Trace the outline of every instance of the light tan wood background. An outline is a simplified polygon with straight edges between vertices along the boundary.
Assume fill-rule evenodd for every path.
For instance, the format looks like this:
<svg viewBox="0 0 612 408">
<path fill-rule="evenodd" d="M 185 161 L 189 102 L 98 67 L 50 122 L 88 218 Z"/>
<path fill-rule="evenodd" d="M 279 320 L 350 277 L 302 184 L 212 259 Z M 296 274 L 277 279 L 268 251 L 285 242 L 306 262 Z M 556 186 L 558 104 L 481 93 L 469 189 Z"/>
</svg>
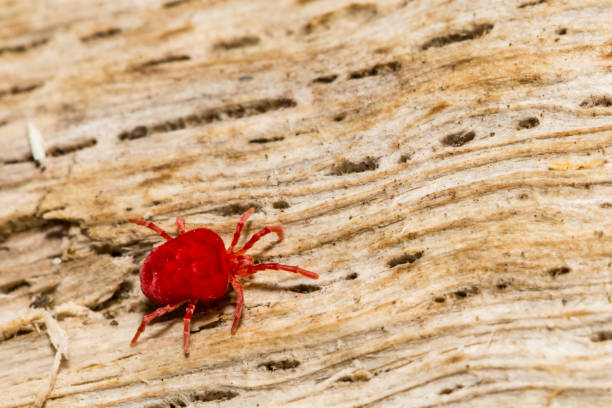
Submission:
<svg viewBox="0 0 612 408">
<path fill-rule="evenodd" d="M 411 407 L 570 406 L 609 407 L 612 403 L 612 237 L 610 216 L 612 212 L 612 2 L 603 0 L 414 1 L 250 0 L 32 1 L 2 0 L 0 10 L 0 407 L 29 407 L 47 384 L 55 352 L 40 317 L 44 307 L 67 334 L 70 358 L 64 359 L 46 407 L 251 407 L 396 406 Z M 267 238 L 251 252 L 259 259 L 297 265 L 321 273 L 318 282 L 273 270 L 245 280 L 246 309 L 237 336 L 229 336 L 235 296 L 232 292 L 215 302 L 199 305 L 193 320 L 191 355 L 182 354 L 182 310 L 152 323 L 134 348 L 128 344 L 143 314 L 156 308 L 139 292 L 138 269 L 143 257 L 163 240 L 147 229 L 126 223 L 128 217 L 148 218 L 175 234 L 174 217 L 185 216 L 189 228 L 210 227 L 228 242 L 240 213 L 252 205 L 258 209 L 247 228 L 250 233 L 268 223 L 283 223 L 287 239 Z M 25 130 L 29 120 L 41 131 L 48 156 L 43 170 L 33 163 Z"/>
</svg>

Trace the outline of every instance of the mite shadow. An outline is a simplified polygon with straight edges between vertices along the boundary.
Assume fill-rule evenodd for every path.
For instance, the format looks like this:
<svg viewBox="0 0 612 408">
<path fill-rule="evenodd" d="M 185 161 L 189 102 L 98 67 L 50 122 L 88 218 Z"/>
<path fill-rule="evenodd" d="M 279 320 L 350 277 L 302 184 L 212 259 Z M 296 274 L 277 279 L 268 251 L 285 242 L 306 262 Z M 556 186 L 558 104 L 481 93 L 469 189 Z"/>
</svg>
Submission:
<svg viewBox="0 0 612 408">
<path fill-rule="evenodd" d="M 224 296 L 216 300 L 208 302 L 203 301 L 199 301 L 196 306 L 191 322 L 191 328 L 190 333 L 195 333 L 220 326 L 224 321 L 223 317 L 224 309 L 229 305 L 236 302 L 232 293 L 229 290 Z M 154 338 L 161 336 L 175 325 L 168 323 L 177 320 L 183 321 L 187 303 L 170 312 L 155 319 L 149 323 L 139 342 L 144 338 L 143 336 Z M 146 309 L 142 316 L 153 312 L 158 308 L 164 306 L 146 299 Z"/>
</svg>

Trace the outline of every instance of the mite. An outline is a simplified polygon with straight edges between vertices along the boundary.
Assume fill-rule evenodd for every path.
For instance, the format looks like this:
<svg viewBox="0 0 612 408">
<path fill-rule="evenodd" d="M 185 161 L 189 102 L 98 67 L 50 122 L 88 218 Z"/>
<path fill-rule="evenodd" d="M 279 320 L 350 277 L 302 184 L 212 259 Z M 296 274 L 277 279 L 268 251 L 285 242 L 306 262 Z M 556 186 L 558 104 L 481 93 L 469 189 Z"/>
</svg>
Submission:
<svg viewBox="0 0 612 408">
<path fill-rule="evenodd" d="M 297 273 L 312 279 L 319 279 L 316 273 L 294 266 L 272 263 L 255 264 L 252 257 L 245 254 L 259 239 L 272 232 L 277 234 L 280 241 L 284 235 L 281 225 L 266 226 L 250 238 L 241 249 L 235 249 L 244 226 L 249 216 L 254 212 L 254 208 L 249 208 L 241 217 L 236 227 L 231 244 L 227 249 L 221 237 L 210 229 L 202 228 L 186 231 L 183 218 L 176 218 L 176 224 L 180 235 L 173 239 L 166 231 L 149 221 L 128 218 L 129 222 L 148 227 L 168 241 L 154 249 L 144 261 L 140 272 L 141 288 L 145 296 L 157 303 L 166 305 L 143 317 L 142 321 L 131 341 L 131 345 L 135 344 L 148 322 L 188 302 L 184 319 L 184 352 L 189 354 L 189 345 L 190 323 L 197 301 L 212 301 L 223 296 L 231 284 L 237 295 L 237 301 L 231 335 L 236 333 L 241 315 L 244 300 L 243 287 L 239 278 L 248 276 L 265 269 L 281 270 Z"/>
</svg>

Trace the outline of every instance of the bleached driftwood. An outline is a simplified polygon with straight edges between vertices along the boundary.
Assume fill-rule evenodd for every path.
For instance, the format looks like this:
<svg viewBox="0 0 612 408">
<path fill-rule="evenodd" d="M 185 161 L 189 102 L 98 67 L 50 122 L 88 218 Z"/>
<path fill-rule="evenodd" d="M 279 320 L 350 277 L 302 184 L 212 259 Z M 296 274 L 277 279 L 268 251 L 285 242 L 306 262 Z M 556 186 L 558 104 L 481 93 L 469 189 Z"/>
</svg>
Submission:
<svg viewBox="0 0 612 408">
<path fill-rule="evenodd" d="M 0 407 L 30 407 L 45 392 L 57 353 L 48 340 L 43 311 L 66 333 L 71 358 L 63 361 L 45 407 L 164 407 L 220 405 L 229 407 L 434 406 L 612 406 L 612 320 L 611 287 L 612 135 L 612 3 L 603 0 L 493 1 L 198 1 L 87 2 L 56 0 L 5 2 L 0 9 L 0 185 Z M 287 237 L 280 244 L 268 237 L 252 250 L 256 258 L 298 265 L 321 274 L 316 283 L 284 272 L 267 271 L 245 281 L 246 309 L 237 336 L 229 336 L 235 294 L 199 306 L 193 319 L 190 356 L 182 354 L 182 309 L 150 325 L 134 348 L 128 344 L 143 314 L 155 309 L 140 292 L 137 272 L 143 257 L 162 240 L 148 230 L 126 223 L 128 217 L 150 218 L 174 234 L 174 217 L 185 216 L 188 228 L 209 227 L 229 240 L 239 214 L 250 206 L 258 208 L 247 229 L 251 233 L 267 223 L 283 223 Z M 27 122 L 38 128 L 44 144 L 45 168 L 37 167 L 28 143 Z"/>
</svg>

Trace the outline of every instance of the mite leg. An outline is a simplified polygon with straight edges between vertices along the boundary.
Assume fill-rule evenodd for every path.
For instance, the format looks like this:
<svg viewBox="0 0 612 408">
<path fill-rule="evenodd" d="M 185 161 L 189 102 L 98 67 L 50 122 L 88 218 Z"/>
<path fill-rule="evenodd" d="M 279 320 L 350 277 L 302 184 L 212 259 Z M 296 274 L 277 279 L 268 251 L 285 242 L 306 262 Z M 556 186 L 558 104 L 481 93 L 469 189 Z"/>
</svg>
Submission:
<svg viewBox="0 0 612 408">
<path fill-rule="evenodd" d="M 152 313 L 144 316 L 139 327 L 138 328 L 136 333 L 131 341 L 131 345 L 134 345 L 138 339 L 141 333 L 145 331 L 145 326 L 151 321 L 156 318 L 175 309 L 181 305 L 186 302 L 181 302 L 176 304 L 164 306 L 159 308 Z"/>
<path fill-rule="evenodd" d="M 184 234 L 186 232 L 185 227 L 185 222 L 183 218 L 181 217 L 177 217 L 176 220 L 176 224 L 180 234 Z"/>
<path fill-rule="evenodd" d="M 261 230 L 252 236 L 246 244 L 238 251 L 236 251 L 236 254 L 243 254 L 248 250 L 260 239 L 264 236 L 272 232 L 276 233 L 281 241 L 284 237 L 284 233 L 281 225 L 275 225 L 273 226 L 266 226 Z"/>
<path fill-rule="evenodd" d="M 234 319 L 231 331 L 232 336 L 236 333 L 241 315 L 244 301 L 243 287 L 240 281 L 236 277 L 230 277 L 230 281 L 237 295 L 237 301 L 236 308 L 234 314 Z"/>
<path fill-rule="evenodd" d="M 159 227 L 150 221 L 143 220 L 139 219 L 129 219 L 126 221 L 136 224 L 149 228 L 156 232 L 161 236 L 167 240 L 171 240 L 172 238 L 169 234 Z"/>
<path fill-rule="evenodd" d="M 231 253 L 236 245 L 238 241 L 241 234 L 243 228 L 246 222 L 249 217 L 255 210 L 254 208 L 250 208 L 242 215 L 238 223 L 237 224 L 231 244 L 227 251 L 229 253 Z"/>
<path fill-rule="evenodd" d="M 247 276 L 255 273 L 259 271 L 268 269 L 273 270 L 282 270 L 300 274 L 309 278 L 314 279 L 318 279 L 319 275 L 313 272 L 300 268 L 296 266 L 285 265 L 276 263 L 263 263 L 255 265 L 249 266 L 247 270 L 241 273 L 239 271 L 239 276 Z"/>
<path fill-rule="evenodd" d="M 186 313 L 184 317 L 184 347 L 185 353 L 189 353 L 189 346 L 190 326 L 191 320 L 197 301 L 198 300 L 190 300 L 190 301 L 186 309 Z"/>
</svg>

